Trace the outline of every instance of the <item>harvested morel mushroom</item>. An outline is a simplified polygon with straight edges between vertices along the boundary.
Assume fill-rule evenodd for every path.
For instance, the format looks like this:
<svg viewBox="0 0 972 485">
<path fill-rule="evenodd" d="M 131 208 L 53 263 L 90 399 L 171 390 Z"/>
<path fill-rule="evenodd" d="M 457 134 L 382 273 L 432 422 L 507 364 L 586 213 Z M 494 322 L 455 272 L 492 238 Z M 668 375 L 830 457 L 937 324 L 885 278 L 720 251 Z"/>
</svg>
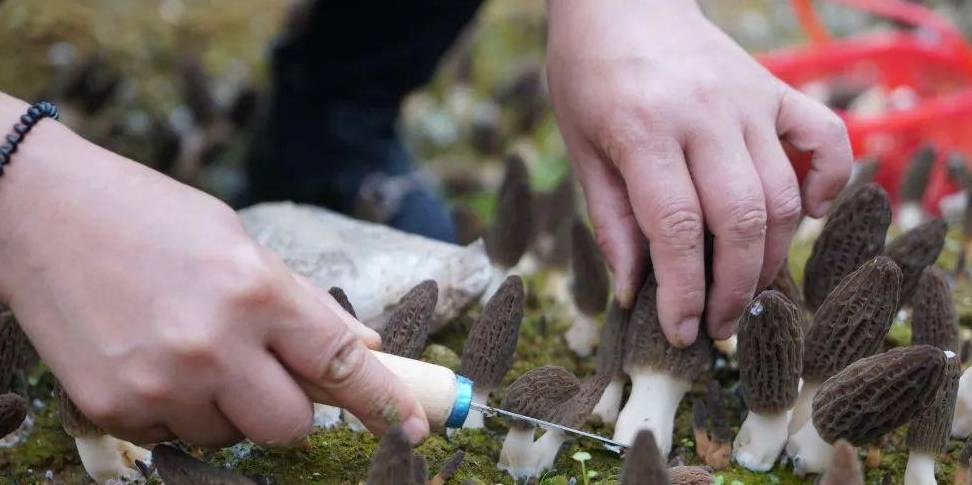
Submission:
<svg viewBox="0 0 972 485">
<path fill-rule="evenodd" d="M 15 431 L 20 427 L 27 415 L 27 404 L 26 399 L 15 393 L 0 394 L 0 439 Z"/>
<path fill-rule="evenodd" d="M 112 480 L 138 480 L 143 476 L 135 462 L 151 463 L 151 452 L 126 441 L 120 440 L 107 434 L 80 412 L 63 389 L 57 389 L 62 427 L 66 433 L 74 438 L 79 456 L 86 472 L 100 485 Z"/>
<path fill-rule="evenodd" d="M 517 276 L 508 276 L 486 304 L 480 316 L 474 323 L 464 344 L 461 360 L 460 374 L 472 380 L 475 384 L 472 400 L 478 403 L 486 404 L 490 393 L 500 386 L 503 378 L 512 366 L 524 307 L 524 289 L 522 280 Z M 471 413 L 463 426 L 467 428 L 481 428 L 483 424 L 483 417 L 481 413 Z"/>
<path fill-rule="evenodd" d="M 790 440 L 787 449 L 793 459 L 795 473 L 823 473 L 829 466 L 835 450 L 828 444 L 843 438 L 856 447 L 875 442 L 887 433 L 906 423 L 933 404 L 946 380 L 946 352 L 927 344 L 897 348 L 859 360 L 826 381 L 820 388 L 813 401 L 812 425 L 806 426 Z"/>
<path fill-rule="evenodd" d="M 872 182 L 861 186 L 846 196 L 840 204 L 833 209 L 820 235 L 814 243 L 811 254 L 805 265 L 804 276 L 804 287 L 805 303 L 810 310 L 815 311 L 822 305 L 825 299 L 844 277 L 854 271 L 862 264 L 881 253 L 884 248 L 886 233 L 891 221 L 891 206 L 886 191 Z"/>
<path fill-rule="evenodd" d="M 961 364 L 957 355 L 951 351 L 946 351 L 947 360 L 945 380 L 932 404 L 913 418 L 910 422 L 906 441 L 909 451 L 908 461 L 905 473 L 905 485 L 932 485 L 936 484 L 935 473 L 936 456 L 944 453 L 948 442 L 957 394 L 958 379 L 961 373 Z"/>
<path fill-rule="evenodd" d="M 914 307 L 911 324 L 912 328 L 912 343 L 933 345 L 942 349 L 958 353 L 960 349 L 958 320 L 952 299 L 953 295 L 948 281 L 948 277 L 943 270 L 934 266 L 928 266 L 922 273 L 913 298 Z"/>
<path fill-rule="evenodd" d="M 903 278 L 899 306 L 904 306 L 909 304 L 917 286 L 923 270 L 936 261 L 944 246 L 947 226 L 943 219 L 932 219 L 914 228 L 892 241 L 885 250 L 885 254 L 893 259 L 899 266 L 902 271 Z"/>
<path fill-rule="evenodd" d="M 593 236 L 585 224 L 580 219 L 575 219 L 572 225 L 571 254 L 573 277 L 571 287 L 572 299 L 575 311 L 572 312 L 572 324 L 564 335 L 569 348 L 582 357 L 589 356 L 596 342 L 598 331 L 597 318 L 603 313 L 609 297 L 609 278 L 606 266 Z"/>
<path fill-rule="evenodd" d="M 673 425 L 678 404 L 694 382 L 710 370 L 713 360 L 713 350 L 711 340 L 700 334 L 695 343 L 685 348 L 676 348 L 669 343 L 662 331 L 658 317 L 656 291 L 658 283 L 650 270 L 637 296 L 635 304 L 629 316 L 628 330 L 625 339 L 625 352 L 624 369 L 632 383 L 630 395 L 617 419 L 613 440 L 623 443 L 632 443 L 639 429 L 648 429 L 654 433 L 662 453 L 667 455 L 671 448 Z"/>
<path fill-rule="evenodd" d="M 427 476 L 426 463 L 424 458 L 413 455 L 410 442 L 407 436 L 400 426 L 393 426 L 386 433 L 380 441 L 376 450 L 371 458 L 366 483 L 368 485 L 426 485 Z"/>
<path fill-rule="evenodd" d="M 507 388 L 502 407 L 511 412 L 547 421 L 556 419 L 560 406 L 579 392 L 580 382 L 574 374 L 561 367 L 555 366 L 543 366 L 531 370 L 523 374 Z M 534 428 L 532 424 L 516 420 L 512 420 L 500 453 L 498 468 L 507 471 L 514 479 L 521 480 L 538 474 L 538 466 L 534 440 Z"/>
<path fill-rule="evenodd" d="M 922 201 L 929 181 L 936 156 L 936 148 L 931 145 L 925 145 L 915 152 L 901 179 L 898 193 L 899 203 L 895 216 L 895 223 L 904 230 L 909 231 L 921 224 L 925 216 L 922 206 Z"/>
<path fill-rule="evenodd" d="M 755 471 L 767 471 L 772 468 L 787 440 L 788 411 L 793 407 L 797 396 L 803 358 L 802 311 L 777 291 L 768 290 L 761 293 L 748 305 L 739 321 L 738 356 L 742 394 L 749 412 L 736 437 L 733 448 L 733 459 L 745 468 Z"/>
<path fill-rule="evenodd" d="M 601 375 L 609 375 L 613 377 L 599 400 L 592 413 L 592 417 L 606 424 L 614 425 L 617 419 L 623 397 L 624 387 L 627 379 L 622 370 L 624 347 L 624 338 L 627 328 L 629 316 L 627 310 L 623 309 L 617 301 L 613 300 L 608 308 L 604 323 L 601 330 L 597 352 L 597 373 Z"/>
<path fill-rule="evenodd" d="M 862 467 L 855 448 L 844 440 L 838 440 L 834 445 L 834 455 L 830 465 L 825 472 L 817 485 L 864 485 L 864 477 Z"/>
<path fill-rule="evenodd" d="M 843 279 L 827 298 L 814 316 L 809 330 L 804 336 L 803 368 L 802 373 L 803 382 L 789 426 L 789 432 L 792 436 L 808 422 L 812 399 L 821 383 L 858 359 L 871 355 L 878 351 L 890 327 L 897 307 L 902 275 L 896 264 L 889 257 L 879 256 L 866 263 Z"/>
<path fill-rule="evenodd" d="M 487 231 L 485 239 L 487 254 L 493 266 L 493 275 L 492 280 L 483 296 L 483 302 L 488 300 L 520 260 L 526 250 L 532 233 L 531 194 L 528 171 L 522 158 L 516 154 L 510 154 L 506 160 L 506 173 L 499 189 L 494 223 Z"/>
<path fill-rule="evenodd" d="M 653 485 L 670 483 L 669 472 L 665 459 L 658 447 L 653 434 L 650 430 L 639 430 L 631 446 L 627 451 L 624 457 L 620 481 L 622 485 Z"/>
<path fill-rule="evenodd" d="M 156 445 L 152 451 L 152 462 L 162 479 L 166 485 L 256 485 L 255 481 L 223 468 L 215 467 L 195 458 L 173 446 L 165 445 Z"/>
<path fill-rule="evenodd" d="M 429 322 L 433 315 L 438 295 L 438 288 L 434 280 L 426 280 L 415 287 L 403 296 L 384 327 L 382 333 L 382 351 L 412 359 L 418 359 L 423 352 L 429 331 Z"/>
</svg>

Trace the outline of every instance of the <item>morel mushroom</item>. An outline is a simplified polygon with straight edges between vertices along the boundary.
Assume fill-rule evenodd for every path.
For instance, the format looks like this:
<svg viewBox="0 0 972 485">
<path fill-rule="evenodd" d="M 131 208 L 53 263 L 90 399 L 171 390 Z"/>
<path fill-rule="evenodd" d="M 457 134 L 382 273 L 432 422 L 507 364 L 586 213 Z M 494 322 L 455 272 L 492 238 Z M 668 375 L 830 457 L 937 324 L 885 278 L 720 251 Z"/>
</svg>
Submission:
<svg viewBox="0 0 972 485">
<path fill-rule="evenodd" d="M 121 440 L 108 435 L 80 412 L 63 389 L 57 388 L 62 427 L 67 434 L 73 437 L 84 469 L 97 483 L 102 484 L 112 480 L 137 480 L 143 476 L 136 462 L 151 463 L 151 452 L 126 441 Z"/>
<path fill-rule="evenodd" d="M 693 431 L 696 441 L 696 452 L 700 459 L 708 466 L 716 470 L 720 470 L 729 467 L 732 451 L 732 433 L 727 420 L 726 411 L 719 382 L 713 379 L 707 385 L 706 400 L 696 399 L 693 403 Z"/>
<path fill-rule="evenodd" d="M 607 424 L 614 425 L 617 419 L 623 397 L 624 387 L 627 378 L 623 373 L 622 368 L 624 349 L 624 338 L 627 328 L 629 316 L 627 310 L 623 309 L 615 299 L 609 306 L 601 331 L 597 351 L 597 373 L 601 375 L 608 375 L 613 376 L 611 380 L 594 409 L 591 417 Z"/>
<path fill-rule="evenodd" d="M 572 224 L 571 233 L 571 247 L 573 280 L 571 286 L 572 300 L 574 308 L 571 325 L 565 335 L 568 347 L 578 355 L 584 357 L 590 355 L 595 344 L 598 333 L 597 317 L 603 313 L 609 297 L 609 279 L 607 269 L 595 240 L 588 228 L 581 220 L 575 219 Z"/>
<path fill-rule="evenodd" d="M 876 441 L 889 432 L 906 423 L 933 403 L 946 379 L 946 353 L 928 344 L 897 348 L 859 360 L 826 381 L 820 388 L 813 401 L 812 424 L 801 429 L 788 443 L 787 450 L 793 460 L 795 473 L 821 473 L 829 467 L 834 451 L 829 444 L 843 438 L 856 447 Z"/>
<path fill-rule="evenodd" d="M 455 474 L 465 457 L 465 452 L 462 450 L 458 450 L 445 461 L 437 473 L 428 481 L 428 485 L 443 485 Z"/>
<path fill-rule="evenodd" d="M 510 154 L 506 160 L 506 173 L 500 187 L 497 200 L 495 221 L 488 230 L 485 239 L 487 254 L 493 266 L 493 277 L 482 298 L 484 302 L 488 300 L 520 260 L 527 248 L 532 232 L 531 195 L 528 170 L 522 158 L 516 154 Z"/>
<path fill-rule="evenodd" d="M 834 455 L 831 464 L 826 471 L 817 485 L 864 485 L 864 477 L 860 461 L 858 457 L 856 449 L 844 440 L 838 440 L 834 445 Z"/>
<path fill-rule="evenodd" d="M 341 288 L 337 287 L 332 287 L 327 291 L 343 309 L 353 317 L 357 318 L 356 312 L 351 304 L 347 295 Z"/>
<path fill-rule="evenodd" d="M 972 481 L 972 475 L 970 475 L 970 466 L 972 466 L 972 443 L 972 439 L 967 439 L 959 455 L 958 461 L 956 464 L 955 474 L 954 478 L 953 485 L 969 485 Z"/>
<path fill-rule="evenodd" d="M 899 189 L 899 204 L 895 216 L 895 223 L 905 231 L 909 231 L 921 224 L 924 218 L 924 212 L 922 208 L 923 197 L 928 184 L 936 156 L 935 146 L 927 145 L 916 151 L 902 177 Z"/>
<path fill-rule="evenodd" d="M 621 475 L 621 485 L 653 485 L 670 483 L 669 472 L 665 459 L 658 447 L 653 433 L 649 430 L 639 430 L 631 446 L 625 455 Z"/>
<path fill-rule="evenodd" d="M 438 295 L 438 288 L 434 280 L 426 280 L 415 287 L 403 296 L 382 331 L 382 351 L 388 353 L 414 359 L 418 359 L 423 352 L 429 331 L 429 322 L 433 315 Z"/>
<path fill-rule="evenodd" d="M 792 436 L 807 423 L 813 398 L 820 384 L 851 363 L 878 351 L 889 329 L 897 307 L 902 275 L 896 264 L 889 257 L 879 256 L 866 263 L 843 279 L 839 285 L 834 289 L 814 316 L 809 331 L 804 335 L 803 370 L 802 375 L 803 381 L 789 426 L 789 432 Z"/>
<path fill-rule="evenodd" d="M 844 200 L 833 209 L 820 235 L 814 243 L 811 254 L 806 263 L 804 274 L 804 287 L 805 303 L 810 310 L 815 311 L 822 305 L 825 299 L 844 277 L 852 272 L 865 262 L 881 253 L 884 248 L 886 233 L 891 221 L 891 205 L 886 193 L 880 186 L 870 183 L 861 186 L 846 196 Z"/>
<path fill-rule="evenodd" d="M 320 428 L 328 429 L 336 425 L 341 422 L 342 412 L 341 408 L 339 407 L 318 403 L 313 403 L 314 415 L 314 426 Z M 343 289 L 336 287 L 331 287 L 328 292 L 342 308 L 345 311 L 353 317 L 357 318 L 356 312 Z M 353 418 L 351 414 L 346 414 L 345 418 L 349 421 L 349 425 L 354 429 L 360 431 L 364 429 L 363 425 L 357 418 Z"/>
<path fill-rule="evenodd" d="M 787 427 L 789 411 L 796 400 L 803 361 L 802 310 L 798 308 L 777 291 L 768 290 L 759 294 L 747 307 L 739 321 L 739 349 L 738 356 L 742 394 L 749 411 L 736 437 L 733 447 L 733 459 L 745 468 L 755 471 L 769 471 L 772 467 L 787 441 Z"/>
<path fill-rule="evenodd" d="M 368 485 L 426 485 L 427 472 L 425 459 L 413 454 L 410 442 L 407 436 L 400 426 L 392 426 L 381 439 L 377 448 L 371 458 L 366 483 Z"/>
<path fill-rule="evenodd" d="M 152 453 L 153 464 L 166 485 L 201 485 L 208 484 L 231 485 L 257 485 L 254 481 L 223 468 L 215 467 L 197 459 L 172 446 L 166 445 L 158 445 L 153 448 Z"/>
<path fill-rule="evenodd" d="M 463 347 L 460 373 L 474 381 L 475 385 L 472 401 L 486 405 L 490 393 L 499 386 L 512 365 L 518 339 L 519 329 L 523 314 L 524 300 L 523 281 L 517 276 L 508 276 L 487 303 L 479 317 L 473 325 Z M 481 428 L 483 424 L 482 413 L 471 413 L 463 426 L 467 428 Z"/>
<path fill-rule="evenodd" d="M 909 451 L 909 456 L 905 474 L 905 485 L 935 485 L 935 467 L 936 457 L 945 451 L 949 436 L 956 401 L 958 381 L 961 373 L 961 363 L 957 355 L 951 351 L 945 351 L 947 358 L 945 380 L 932 404 L 913 418 L 910 423 L 906 441 Z"/>
<path fill-rule="evenodd" d="M 512 412 L 546 421 L 555 420 L 559 407 L 575 395 L 580 390 L 580 382 L 574 374 L 558 366 L 544 366 L 527 371 L 507 388 L 502 408 Z M 510 424 L 499 458 L 498 468 L 507 472 L 516 480 L 526 479 L 537 474 L 538 470 L 537 456 L 534 452 L 534 427 L 529 423 L 513 420 Z"/>
<path fill-rule="evenodd" d="M 16 393 L 5 393 L 0 396 L 0 439 L 15 431 L 20 427 L 27 415 L 27 404 L 25 399 Z"/>
<path fill-rule="evenodd" d="M 558 407 L 557 413 L 552 421 L 566 427 L 573 428 L 580 428 L 589 418 L 591 413 L 611 379 L 611 376 L 595 374 L 582 382 L 578 391 L 567 401 Z M 551 429 L 545 432 L 536 442 L 534 451 L 537 457 L 537 476 L 545 470 L 552 468 L 558 453 L 563 443 L 568 439 L 568 435 L 559 430 Z"/>
<path fill-rule="evenodd" d="M 909 304 L 917 286 L 923 270 L 936 261 L 944 245 L 947 227 L 945 221 L 941 219 L 933 219 L 914 228 L 892 241 L 885 250 L 885 254 L 893 259 L 899 266 L 902 271 L 903 277 L 899 307 Z"/>
<path fill-rule="evenodd" d="M 564 268 L 570 261 L 570 229 L 572 225 L 572 220 L 576 217 L 577 207 L 574 178 L 568 174 L 564 176 L 555 189 L 550 192 L 533 194 L 533 218 L 535 229 L 530 251 L 540 263 L 550 268 Z"/>
<path fill-rule="evenodd" d="M 784 260 L 782 267 L 773 280 L 766 289 L 771 290 L 775 290 L 781 293 L 790 302 L 798 308 L 802 310 L 805 306 L 802 292 L 789 269 L 788 261 Z M 806 331 L 809 327 L 809 319 L 801 318 L 804 326 L 802 330 Z"/>
<path fill-rule="evenodd" d="M 713 361 L 713 350 L 711 340 L 700 334 L 695 343 L 685 348 L 676 348 L 669 343 L 662 331 L 658 317 L 656 293 L 657 283 L 654 273 L 650 271 L 636 298 L 635 304 L 629 316 L 628 330 L 625 339 L 625 352 L 624 369 L 632 381 L 631 393 L 616 422 L 614 440 L 626 444 L 631 443 L 640 429 L 649 429 L 654 433 L 663 454 L 670 452 L 675 413 L 679 403 L 693 382 L 709 371 Z"/>
<path fill-rule="evenodd" d="M 936 266 L 929 266 L 922 273 L 913 298 L 914 307 L 911 324 L 912 328 L 912 343 L 933 345 L 942 349 L 958 353 L 960 349 L 958 321 L 952 298 L 952 293 L 946 273 Z"/>
</svg>

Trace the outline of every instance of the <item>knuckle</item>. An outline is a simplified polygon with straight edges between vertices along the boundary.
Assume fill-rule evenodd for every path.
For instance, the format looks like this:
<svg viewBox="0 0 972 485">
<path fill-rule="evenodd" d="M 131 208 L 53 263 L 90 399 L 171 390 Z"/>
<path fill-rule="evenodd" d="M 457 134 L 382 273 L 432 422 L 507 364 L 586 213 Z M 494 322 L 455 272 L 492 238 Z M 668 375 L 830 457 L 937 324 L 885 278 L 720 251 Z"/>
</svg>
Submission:
<svg viewBox="0 0 972 485">
<path fill-rule="evenodd" d="M 802 215 L 802 204 L 799 189 L 795 186 L 789 184 L 770 197 L 769 205 L 770 209 L 770 218 L 774 224 L 789 225 L 796 223 Z"/>
<path fill-rule="evenodd" d="M 731 210 L 726 232 L 729 237 L 733 240 L 747 242 L 764 238 L 767 222 L 767 213 L 765 208 L 758 204 L 752 204 L 744 203 L 738 205 Z"/>
<path fill-rule="evenodd" d="M 708 73 L 701 73 L 694 77 L 692 81 L 690 92 L 692 99 L 701 104 L 710 104 L 719 98 L 718 94 L 720 90 L 721 82 L 715 75 Z"/>
<path fill-rule="evenodd" d="M 188 328 L 174 329 L 163 336 L 162 348 L 175 359 L 177 365 L 182 364 L 190 364 L 194 365 L 205 364 L 209 365 L 216 362 L 221 339 L 213 329 L 207 329 L 202 324 Z"/>
<path fill-rule="evenodd" d="M 666 243 L 680 249 L 695 249 L 702 241 L 704 230 L 704 224 L 700 213 L 689 206 L 689 204 L 677 202 L 671 202 L 662 207 L 660 214 L 658 232 L 658 237 Z"/>
</svg>

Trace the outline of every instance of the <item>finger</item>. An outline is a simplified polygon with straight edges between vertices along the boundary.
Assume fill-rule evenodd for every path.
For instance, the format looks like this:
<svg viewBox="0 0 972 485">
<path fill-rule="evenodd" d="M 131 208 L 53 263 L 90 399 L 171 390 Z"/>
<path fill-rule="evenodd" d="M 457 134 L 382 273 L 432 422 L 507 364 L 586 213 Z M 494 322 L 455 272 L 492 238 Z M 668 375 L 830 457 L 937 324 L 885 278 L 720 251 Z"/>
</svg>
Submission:
<svg viewBox="0 0 972 485">
<path fill-rule="evenodd" d="M 779 135 L 801 151 L 812 152 L 811 168 L 803 183 L 803 203 L 805 211 L 810 215 L 818 218 L 826 215 L 834 200 L 846 184 L 850 175 L 852 160 L 852 153 L 845 124 L 834 112 L 803 94 L 787 87 L 781 100 L 776 126 Z"/>
<path fill-rule="evenodd" d="M 182 440 L 198 446 L 215 448 L 227 446 L 242 440 L 243 435 L 217 407 L 214 402 L 205 402 L 179 406 L 179 414 L 168 418 L 165 425 L 177 436 Z"/>
<path fill-rule="evenodd" d="M 791 239 L 799 224 L 802 213 L 799 183 L 772 125 L 750 128 L 746 134 L 746 143 L 761 183 L 766 205 L 767 225 L 762 269 L 757 288 L 764 288 L 770 283 L 780 269 L 787 255 Z"/>
<path fill-rule="evenodd" d="M 337 315 L 346 326 L 365 343 L 368 348 L 375 350 L 380 349 L 381 343 L 381 337 L 376 331 L 365 325 L 350 314 L 326 291 L 316 286 L 309 280 L 303 276 L 295 274 L 294 277 L 307 291 L 317 296 L 322 304 L 328 307 L 329 311 Z"/>
<path fill-rule="evenodd" d="M 712 267 L 713 282 L 708 291 L 706 313 L 708 334 L 714 339 L 726 339 L 732 335 L 737 317 L 752 298 L 762 268 L 767 216 L 761 183 L 745 144 L 741 131 L 720 128 L 733 125 L 728 119 L 705 126 L 688 141 L 686 153 L 689 169 L 695 182 L 708 227 L 714 236 Z"/>
<path fill-rule="evenodd" d="M 575 164 L 575 171 L 578 175 L 586 197 L 586 203 L 598 245 L 614 275 L 616 298 L 623 308 L 630 308 L 643 280 L 643 272 L 647 247 L 626 192 L 624 181 L 614 167 L 606 164 L 597 158 Z"/>
<path fill-rule="evenodd" d="M 659 319 L 666 337 L 675 346 L 682 347 L 692 344 L 697 336 L 699 321 L 704 307 L 705 289 L 703 253 L 703 222 L 701 208 L 679 144 L 674 139 L 664 138 L 644 145 L 624 147 L 618 155 L 617 164 L 624 178 L 628 195 L 641 231 L 647 236 L 652 264 L 658 284 L 657 294 Z"/>
<path fill-rule="evenodd" d="M 375 358 L 359 338 L 326 307 L 321 306 L 320 312 L 302 315 L 295 321 L 284 322 L 271 331 L 269 346 L 291 372 L 312 383 L 326 395 L 311 393 L 310 397 L 316 402 L 323 402 L 346 408 L 359 418 L 373 432 L 381 434 L 391 425 L 399 423 L 414 442 L 418 442 L 428 434 L 428 423 L 424 412 L 412 392 Z"/>
<path fill-rule="evenodd" d="M 246 364 L 238 367 L 237 372 L 227 383 L 227 387 L 221 390 L 217 402 L 220 409 L 245 436 L 255 443 L 267 446 L 288 446 L 301 442 L 313 428 L 313 408 L 309 398 L 292 377 L 282 366 L 275 356 L 265 351 L 258 355 L 245 357 Z"/>
</svg>

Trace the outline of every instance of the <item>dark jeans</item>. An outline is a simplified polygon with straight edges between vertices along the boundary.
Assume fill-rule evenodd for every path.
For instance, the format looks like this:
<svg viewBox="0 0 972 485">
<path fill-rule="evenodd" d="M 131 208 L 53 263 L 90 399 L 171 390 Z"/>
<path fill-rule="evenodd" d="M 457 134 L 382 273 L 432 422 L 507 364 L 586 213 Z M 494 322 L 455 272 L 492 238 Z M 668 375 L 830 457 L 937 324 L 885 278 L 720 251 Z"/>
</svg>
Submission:
<svg viewBox="0 0 972 485">
<path fill-rule="evenodd" d="M 346 2 L 316 0 L 293 18 L 285 33 L 273 48 L 273 87 L 269 125 L 264 135 L 269 142 L 261 155 L 251 157 L 248 167 L 250 185 L 247 202 L 266 200 L 291 200 L 326 206 L 340 212 L 351 213 L 358 189 L 366 176 L 376 172 L 394 176 L 412 172 L 412 160 L 397 138 L 396 125 L 403 96 L 430 80 L 440 59 L 476 12 L 481 0 Z M 415 190 L 404 198 L 400 210 L 387 223 L 402 230 L 445 240 L 455 240 L 455 232 L 449 212 L 439 196 L 427 190 Z"/>
</svg>

